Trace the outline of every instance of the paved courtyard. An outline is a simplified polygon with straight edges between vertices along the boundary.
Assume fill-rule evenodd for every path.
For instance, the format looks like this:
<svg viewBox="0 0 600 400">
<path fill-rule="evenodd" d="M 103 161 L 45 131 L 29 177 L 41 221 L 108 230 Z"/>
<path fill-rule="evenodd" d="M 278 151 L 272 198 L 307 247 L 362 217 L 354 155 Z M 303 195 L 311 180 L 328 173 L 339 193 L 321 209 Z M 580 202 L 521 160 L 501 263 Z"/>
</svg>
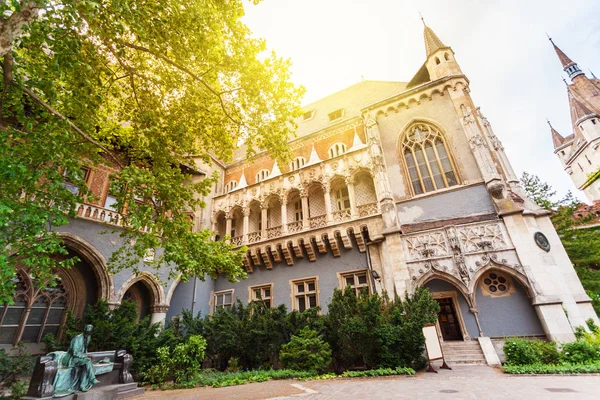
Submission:
<svg viewBox="0 0 600 400">
<path fill-rule="evenodd" d="M 330 399 L 348 400 L 353 399 L 489 399 L 575 399 L 579 400 L 600 398 L 600 375 L 580 376 L 508 376 L 486 366 L 455 366 L 452 371 L 440 370 L 439 374 L 421 373 L 414 377 L 399 377 L 352 379 L 339 379 L 323 381 L 310 381 L 304 382 L 292 380 L 263 382 L 224 388 L 202 388 L 187 390 L 165 391 L 147 391 L 140 399 L 158 399 L 163 398 L 187 400 L 230 399 L 249 400 L 268 399 L 272 400 L 297 399 L 311 400 Z"/>
</svg>

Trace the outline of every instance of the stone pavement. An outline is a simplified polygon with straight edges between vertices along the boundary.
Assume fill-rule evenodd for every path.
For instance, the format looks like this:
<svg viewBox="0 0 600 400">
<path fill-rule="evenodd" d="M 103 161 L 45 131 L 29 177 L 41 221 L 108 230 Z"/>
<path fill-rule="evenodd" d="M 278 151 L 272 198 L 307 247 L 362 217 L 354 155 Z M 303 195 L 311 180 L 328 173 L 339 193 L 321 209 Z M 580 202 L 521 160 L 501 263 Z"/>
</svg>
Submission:
<svg viewBox="0 0 600 400">
<path fill-rule="evenodd" d="M 398 377 L 351 379 L 338 379 L 322 381 L 271 381 L 224 388 L 204 388 L 170 391 L 147 391 L 140 399 L 157 399 L 162 398 L 188 400 L 228 399 L 251 400 L 265 399 L 276 400 L 306 400 L 393 399 L 454 399 L 500 399 L 505 400 L 510 399 L 579 400 L 600 399 L 600 375 L 576 376 L 509 376 L 487 366 L 457 366 L 453 367 L 453 371 L 439 370 L 438 374 L 422 372 L 413 377 Z"/>
</svg>

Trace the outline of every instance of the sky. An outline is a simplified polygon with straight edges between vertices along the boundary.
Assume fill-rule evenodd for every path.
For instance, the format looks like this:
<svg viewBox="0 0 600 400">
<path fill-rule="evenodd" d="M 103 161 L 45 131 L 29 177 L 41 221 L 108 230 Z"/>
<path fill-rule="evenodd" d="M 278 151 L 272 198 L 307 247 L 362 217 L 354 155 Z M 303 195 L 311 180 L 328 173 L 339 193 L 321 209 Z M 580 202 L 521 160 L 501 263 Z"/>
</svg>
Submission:
<svg viewBox="0 0 600 400">
<path fill-rule="evenodd" d="M 519 0 L 438 0 L 264 0 L 255 6 L 249 1 L 245 3 L 246 15 L 243 20 L 257 37 L 266 39 L 268 48 L 282 57 L 292 59 L 292 81 L 307 88 L 302 104 L 307 104 L 364 80 L 409 81 L 425 60 L 422 23 L 419 14 L 445 44 L 451 47 L 462 70 L 471 82 L 471 96 L 491 123 L 517 173 L 528 172 L 551 184 L 561 198 L 569 190 L 585 201 L 583 193 L 578 191 L 554 154 L 547 118 L 564 137 L 572 133 L 566 88 L 562 79 L 566 76 L 545 32 L 553 38 L 554 42 L 590 76 L 590 70 L 600 77 L 600 0 Z"/>
</svg>

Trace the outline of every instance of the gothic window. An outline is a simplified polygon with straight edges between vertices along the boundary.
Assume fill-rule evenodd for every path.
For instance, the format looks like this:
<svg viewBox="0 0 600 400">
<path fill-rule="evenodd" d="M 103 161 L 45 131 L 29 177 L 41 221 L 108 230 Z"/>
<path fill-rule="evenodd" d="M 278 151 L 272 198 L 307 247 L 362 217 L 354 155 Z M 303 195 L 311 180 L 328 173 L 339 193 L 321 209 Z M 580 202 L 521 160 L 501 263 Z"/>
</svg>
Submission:
<svg viewBox="0 0 600 400">
<path fill-rule="evenodd" d="M 444 53 L 444 58 L 447 62 L 449 60 L 449 56 L 448 53 Z"/>
<path fill-rule="evenodd" d="M 298 156 L 290 163 L 290 170 L 293 171 L 297 170 L 304 166 L 306 161 L 304 157 Z"/>
<path fill-rule="evenodd" d="M 292 288 L 294 300 L 293 309 L 302 312 L 308 309 L 319 305 L 317 293 L 318 293 L 317 282 L 316 278 L 308 278 L 310 279 L 297 280 L 292 282 Z"/>
<path fill-rule="evenodd" d="M 423 124 L 419 124 L 412 127 L 405 136 L 402 145 L 402 152 L 409 177 L 414 194 L 416 195 L 456 185 L 458 183 L 453 164 L 450 158 L 446 144 L 441 133 L 431 126 Z"/>
<path fill-rule="evenodd" d="M 303 218 L 302 203 L 301 199 L 299 199 L 294 202 L 294 221 L 301 221 Z"/>
<path fill-rule="evenodd" d="M 480 283 L 482 292 L 485 296 L 496 297 L 501 297 L 508 296 L 515 291 L 515 289 L 512 280 L 509 276 L 497 271 L 492 271 L 484 275 Z"/>
<path fill-rule="evenodd" d="M 237 187 L 238 183 L 237 181 L 232 181 L 234 180 L 230 181 L 226 184 L 224 192 L 227 193 L 231 191 Z"/>
<path fill-rule="evenodd" d="M 266 169 L 263 169 L 256 174 L 256 181 L 257 183 L 262 181 L 268 178 L 270 174 L 270 171 Z"/>
<path fill-rule="evenodd" d="M 335 144 L 331 146 L 328 152 L 330 158 L 338 157 L 346 152 L 346 145 L 343 143 L 335 143 Z"/>
<path fill-rule="evenodd" d="M 437 56 L 435 59 L 436 66 L 437 65 L 441 64 L 440 63 L 440 60 Z"/>
<path fill-rule="evenodd" d="M 349 194 L 347 186 L 344 186 L 335 191 L 335 195 L 337 210 L 338 211 L 340 211 L 350 209 L 350 203 Z"/>
<path fill-rule="evenodd" d="M 16 279 L 16 295 L 14 299 L 14 303 L 10 305 L 6 304 L 0 306 L 0 344 L 15 344 L 19 341 L 34 343 L 40 343 L 44 335 L 51 333 L 58 336 L 60 326 L 63 321 L 67 307 L 67 292 L 60 282 L 55 287 L 46 289 L 38 292 L 34 290 L 32 282 L 26 274 L 19 274 Z M 35 299 L 31 297 L 36 293 Z"/>
</svg>

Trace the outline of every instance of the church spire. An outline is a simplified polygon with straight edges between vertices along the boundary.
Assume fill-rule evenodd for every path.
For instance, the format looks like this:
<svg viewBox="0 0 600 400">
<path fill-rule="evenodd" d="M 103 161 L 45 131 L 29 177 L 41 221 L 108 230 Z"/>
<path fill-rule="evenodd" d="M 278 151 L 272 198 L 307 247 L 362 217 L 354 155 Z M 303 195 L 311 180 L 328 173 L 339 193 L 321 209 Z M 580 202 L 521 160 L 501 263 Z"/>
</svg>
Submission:
<svg viewBox="0 0 600 400">
<path fill-rule="evenodd" d="M 433 30 L 426 25 L 423 17 L 421 15 L 421 19 L 424 25 L 424 38 L 426 51 L 426 55 L 428 58 L 439 49 L 448 48 L 438 37 L 433 31 Z"/>
<path fill-rule="evenodd" d="M 577 64 L 573 61 L 555 44 L 549 35 L 548 38 L 552 44 L 557 55 L 563 67 L 563 69 L 569 76 L 571 80 L 576 77 L 580 75 L 584 75 L 584 72 L 580 70 Z"/>
<path fill-rule="evenodd" d="M 555 149 L 561 146 L 564 142 L 564 137 L 554 129 L 549 120 L 547 120 L 547 122 L 551 130 L 551 132 L 553 143 Z"/>
</svg>

